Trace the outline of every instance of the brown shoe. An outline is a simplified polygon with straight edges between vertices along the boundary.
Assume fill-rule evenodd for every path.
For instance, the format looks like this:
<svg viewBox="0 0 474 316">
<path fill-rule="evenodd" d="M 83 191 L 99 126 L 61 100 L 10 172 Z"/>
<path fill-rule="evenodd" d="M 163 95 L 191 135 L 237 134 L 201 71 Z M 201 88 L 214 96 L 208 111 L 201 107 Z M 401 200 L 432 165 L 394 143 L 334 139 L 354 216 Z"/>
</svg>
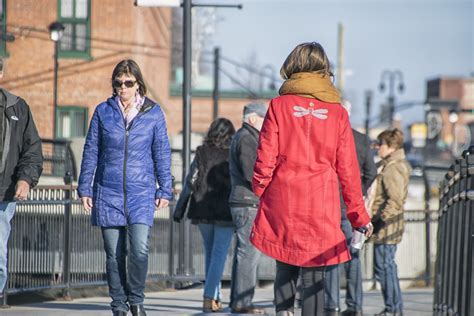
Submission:
<svg viewBox="0 0 474 316">
<path fill-rule="evenodd" d="M 246 307 L 237 307 L 231 308 L 231 312 L 233 313 L 240 314 L 265 314 L 265 310 L 262 308 L 261 308 L 254 306 L 248 306 Z"/>
<path fill-rule="evenodd" d="M 221 303 L 217 300 L 210 299 L 208 298 L 204 298 L 203 305 L 203 312 L 206 313 L 220 312 L 222 311 L 222 307 Z"/>
</svg>

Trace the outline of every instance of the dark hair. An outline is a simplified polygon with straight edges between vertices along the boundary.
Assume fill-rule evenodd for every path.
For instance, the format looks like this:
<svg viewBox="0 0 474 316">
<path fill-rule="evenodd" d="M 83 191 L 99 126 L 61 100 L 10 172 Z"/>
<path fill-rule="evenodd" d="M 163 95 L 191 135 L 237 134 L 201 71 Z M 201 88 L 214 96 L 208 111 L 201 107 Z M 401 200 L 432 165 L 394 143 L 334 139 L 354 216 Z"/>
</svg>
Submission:
<svg viewBox="0 0 474 316">
<path fill-rule="evenodd" d="M 377 137 L 377 139 L 379 143 L 379 145 L 386 144 L 391 148 L 398 149 L 399 149 L 403 147 L 404 136 L 402 131 L 396 128 L 392 130 L 386 130 L 380 133 Z"/>
<path fill-rule="evenodd" d="M 211 124 L 204 140 L 204 144 L 215 147 L 225 149 L 229 148 L 230 146 L 232 136 L 235 134 L 235 129 L 231 121 L 225 118 L 218 118 L 211 123 Z"/>
<path fill-rule="evenodd" d="M 141 71 L 138 65 L 134 60 L 130 59 L 126 59 L 119 62 L 115 67 L 112 74 L 111 83 L 117 78 L 123 75 L 133 75 L 136 79 L 139 86 L 138 91 L 141 96 L 145 96 L 147 89 L 145 85 Z M 116 89 L 112 86 L 112 94 L 116 96 Z"/>
<path fill-rule="evenodd" d="M 330 62 L 322 46 L 316 42 L 309 42 L 300 44 L 294 48 L 292 52 L 288 55 L 280 70 L 280 74 L 283 79 L 289 79 L 294 73 L 305 72 L 313 72 L 317 71 L 330 76 L 334 76 L 330 69 Z"/>
</svg>

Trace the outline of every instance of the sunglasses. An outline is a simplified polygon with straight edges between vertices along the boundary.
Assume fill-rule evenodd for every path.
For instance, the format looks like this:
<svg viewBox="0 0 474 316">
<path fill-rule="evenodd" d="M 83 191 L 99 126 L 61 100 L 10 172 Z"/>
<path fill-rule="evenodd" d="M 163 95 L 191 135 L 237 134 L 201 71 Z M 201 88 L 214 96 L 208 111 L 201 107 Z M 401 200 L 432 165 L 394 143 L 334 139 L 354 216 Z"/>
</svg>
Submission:
<svg viewBox="0 0 474 316">
<path fill-rule="evenodd" d="M 121 81 L 116 79 L 112 81 L 114 82 L 112 83 L 114 88 L 121 88 L 123 84 L 124 85 L 128 88 L 132 88 L 135 84 L 137 82 L 133 80 L 129 80 Z"/>
</svg>

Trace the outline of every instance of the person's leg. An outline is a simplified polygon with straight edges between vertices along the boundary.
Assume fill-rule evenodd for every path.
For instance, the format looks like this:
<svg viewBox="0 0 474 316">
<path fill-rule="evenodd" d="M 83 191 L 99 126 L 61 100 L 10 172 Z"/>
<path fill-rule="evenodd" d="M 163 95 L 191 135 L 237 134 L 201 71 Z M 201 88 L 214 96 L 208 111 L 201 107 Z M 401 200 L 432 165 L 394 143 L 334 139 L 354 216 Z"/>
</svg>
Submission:
<svg viewBox="0 0 474 316">
<path fill-rule="evenodd" d="M 204 224 L 200 223 L 202 224 L 198 224 L 198 227 L 200 232 L 203 239 L 203 242 L 205 254 L 205 277 L 207 278 L 208 273 L 211 259 L 212 251 L 212 246 L 214 238 L 214 225 L 208 224 Z"/>
<path fill-rule="evenodd" d="M 261 254 L 250 242 L 250 235 L 254 220 L 256 215 L 257 209 L 253 207 L 240 207 L 231 209 L 234 223 L 236 230 L 236 245 L 233 265 L 231 287 L 231 308 L 251 307 L 257 281 L 257 270 L 258 264 Z"/>
<path fill-rule="evenodd" d="M 0 293 L 2 293 L 6 284 L 8 275 L 7 273 L 8 241 L 11 230 L 11 220 L 14 215 L 16 204 L 16 202 L 0 202 Z"/>
<path fill-rule="evenodd" d="M 204 289 L 204 297 L 219 301 L 221 300 L 220 287 L 221 280 L 225 265 L 227 254 L 234 231 L 234 227 L 227 227 L 212 225 L 214 231 L 211 250 L 210 261 Z"/>
<path fill-rule="evenodd" d="M 126 227 L 112 227 L 108 228 L 102 227 L 102 233 L 106 255 L 106 271 L 109 290 L 109 294 L 112 299 L 111 305 L 113 312 L 124 311 L 128 311 L 127 298 L 128 300 L 128 292 L 126 270 L 127 239 L 126 236 Z"/>
<path fill-rule="evenodd" d="M 144 224 L 133 224 L 128 226 L 128 234 L 130 249 L 129 248 L 128 265 L 128 279 L 130 291 L 128 298 L 130 305 L 142 305 L 145 297 L 144 292 L 148 266 L 148 254 L 149 250 L 148 246 L 149 242 L 149 226 Z"/>
<path fill-rule="evenodd" d="M 325 310 L 332 310 L 336 311 L 340 309 L 339 288 L 340 290 L 339 269 L 339 265 L 332 265 L 326 267 L 325 280 Z"/>
<path fill-rule="evenodd" d="M 303 299 L 301 316 L 305 316 L 324 315 L 324 281 L 325 267 L 309 267 L 307 268 L 302 268 Z"/>
<path fill-rule="evenodd" d="M 294 306 L 296 290 L 296 283 L 299 275 L 300 269 L 299 267 L 291 265 L 278 261 L 276 261 L 276 274 L 274 283 L 274 287 L 275 309 L 277 314 L 286 311 L 293 313 L 294 311 Z"/>
<path fill-rule="evenodd" d="M 392 313 L 397 312 L 403 312 L 403 306 L 397 271 L 397 267 L 394 258 L 395 260 L 396 245 L 376 244 L 375 247 L 375 266 L 376 278 L 381 284 L 385 306 L 385 310 Z"/>
<path fill-rule="evenodd" d="M 386 261 L 387 273 L 386 271 L 387 279 L 387 296 L 390 300 L 390 310 L 395 313 L 403 313 L 403 305 L 401 292 L 399 282 L 397 268 L 395 261 L 395 257 L 397 246 L 396 244 L 391 244 L 389 245 L 385 245 L 386 253 Z"/>
<path fill-rule="evenodd" d="M 352 311 L 362 311 L 363 301 L 362 278 L 361 267 L 359 255 L 359 250 L 351 247 L 350 250 L 352 259 L 345 263 L 345 271 L 347 282 L 346 296 L 346 300 L 347 310 Z"/>
</svg>

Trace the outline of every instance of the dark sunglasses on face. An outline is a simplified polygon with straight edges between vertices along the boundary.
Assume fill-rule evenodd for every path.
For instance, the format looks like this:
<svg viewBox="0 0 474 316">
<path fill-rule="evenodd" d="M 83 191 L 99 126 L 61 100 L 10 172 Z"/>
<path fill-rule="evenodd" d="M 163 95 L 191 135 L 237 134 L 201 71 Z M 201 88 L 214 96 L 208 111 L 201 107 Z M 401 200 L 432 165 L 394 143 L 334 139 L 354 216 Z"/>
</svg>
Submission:
<svg viewBox="0 0 474 316">
<path fill-rule="evenodd" d="M 121 81 L 117 79 L 113 81 L 113 87 L 117 88 L 121 88 L 123 84 L 124 85 L 128 88 L 132 88 L 135 84 L 137 82 L 133 80 L 129 80 Z"/>
</svg>

